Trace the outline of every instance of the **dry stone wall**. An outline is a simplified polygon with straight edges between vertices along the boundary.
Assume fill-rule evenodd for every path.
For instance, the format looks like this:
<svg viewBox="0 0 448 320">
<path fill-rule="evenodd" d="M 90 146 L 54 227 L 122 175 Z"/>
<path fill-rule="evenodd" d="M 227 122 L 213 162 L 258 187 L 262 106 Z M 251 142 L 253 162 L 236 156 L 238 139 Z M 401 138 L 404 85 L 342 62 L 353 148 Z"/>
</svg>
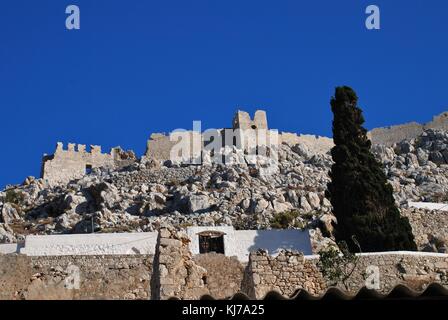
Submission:
<svg viewBox="0 0 448 320">
<path fill-rule="evenodd" d="M 150 282 L 152 271 L 153 255 L 137 255 L 83 256 L 31 257 L 23 255 L 12 254 L 7 255 L 0 255 L 0 300 L 60 300 L 73 299 L 77 300 L 104 299 L 148 299 L 150 292 Z"/>
<path fill-rule="evenodd" d="M 429 284 L 435 282 L 440 283 L 448 287 L 448 254 L 435 254 L 394 252 L 389 253 L 361 254 L 352 274 L 344 286 L 342 282 L 335 284 L 341 289 L 351 293 L 355 293 L 365 286 L 368 278 L 368 267 L 378 268 L 379 281 L 377 290 L 383 293 L 387 293 L 400 283 L 416 290 L 422 290 Z M 315 295 L 323 295 L 329 287 L 335 285 L 323 276 L 318 265 L 318 256 L 303 256 L 303 254 L 286 251 L 276 257 L 271 257 L 262 251 L 251 254 L 248 270 L 249 283 L 253 283 L 253 288 L 246 288 L 246 292 L 253 298 L 262 299 L 269 291 L 276 291 L 285 296 L 291 296 L 299 289 L 304 289 Z M 352 266 L 348 266 L 350 271 Z"/>
<path fill-rule="evenodd" d="M 423 251 L 440 252 L 448 253 L 448 211 L 438 210 L 431 210 L 412 208 L 402 210 L 402 215 L 408 217 L 418 249 Z"/>
<path fill-rule="evenodd" d="M 190 240 L 186 233 L 171 228 L 164 228 L 160 230 L 160 236 L 158 250 L 156 260 L 157 264 L 154 275 L 153 294 L 153 299 L 160 299 L 165 300 L 170 298 L 189 299 L 198 299 L 207 293 L 205 283 L 207 270 L 199 266 L 194 262 L 188 245 Z"/>
<path fill-rule="evenodd" d="M 242 285 L 246 264 L 241 263 L 236 257 L 228 257 L 222 254 L 211 253 L 207 254 L 197 255 L 193 257 L 193 261 L 199 266 L 203 268 L 207 271 L 206 276 L 204 280 L 204 284 L 207 290 L 207 294 L 217 299 L 225 299 L 231 297 L 242 290 Z"/>
<path fill-rule="evenodd" d="M 276 291 L 285 296 L 291 296 L 297 289 L 302 288 L 315 295 L 324 292 L 327 287 L 326 283 L 313 260 L 306 259 L 301 253 L 288 251 L 284 251 L 276 257 L 271 257 L 264 251 L 261 250 L 251 254 L 248 268 L 247 283 L 249 283 L 245 289 L 247 294 L 252 298 L 262 299 L 269 291 Z"/>
<path fill-rule="evenodd" d="M 33 300 L 52 299 L 165 299 L 173 298 L 184 299 L 198 299 L 208 294 L 216 298 L 228 298 L 239 292 L 245 293 L 252 298 L 262 299 L 269 291 L 276 291 L 285 296 L 290 296 L 300 289 L 304 289 L 314 295 L 322 295 L 331 286 L 335 285 L 341 289 L 353 293 L 366 286 L 370 268 L 378 268 L 377 289 L 383 293 L 387 293 L 398 284 L 403 284 L 416 290 L 422 290 L 429 284 L 435 282 L 448 286 L 448 254 L 413 252 L 394 252 L 362 254 L 354 265 L 344 266 L 353 272 L 345 282 L 332 283 L 324 277 L 318 264 L 318 256 L 304 256 L 300 252 L 282 251 L 277 257 L 270 256 L 263 250 L 252 253 L 248 265 L 243 264 L 235 258 L 217 254 L 210 254 L 193 256 L 188 248 L 188 238 L 186 234 L 170 228 L 161 230 L 156 255 L 60 256 L 37 256 L 33 257 L 15 254 L 0 255 L 0 299 L 29 299 Z"/>
</svg>

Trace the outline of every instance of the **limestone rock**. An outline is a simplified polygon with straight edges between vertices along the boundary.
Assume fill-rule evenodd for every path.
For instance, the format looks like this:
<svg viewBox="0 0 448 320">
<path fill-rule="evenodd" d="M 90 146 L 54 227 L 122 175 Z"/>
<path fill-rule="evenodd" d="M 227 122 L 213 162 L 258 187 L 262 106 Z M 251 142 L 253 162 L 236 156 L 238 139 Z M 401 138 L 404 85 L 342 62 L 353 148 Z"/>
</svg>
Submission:
<svg viewBox="0 0 448 320">
<path fill-rule="evenodd" d="M 315 209 L 318 209 L 320 206 L 320 199 L 318 195 L 314 192 L 309 192 L 307 196 L 308 202 L 311 207 Z"/>
<path fill-rule="evenodd" d="M 20 220 L 20 216 L 17 210 L 13 205 L 9 203 L 5 203 L 3 206 L 3 208 L 1 210 L 1 221 L 7 224 L 9 224 L 15 221 Z"/>
<path fill-rule="evenodd" d="M 300 200 L 300 204 L 302 209 L 306 212 L 308 212 L 312 211 L 312 208 L 308 201 L 307 201 L 306 197 L 302 196 Z"/>
<path fill-rule="evenodd" d="M 210 204 L 209 197 L 205 195 L 192 195 L 188 197 L 188 202 L 190 213 L 194 213 L 203 212 L 207 211 L 210 207 Z"/>
<path fill-rule="evenodd" d="M 17 242 L 17 238 L 14 235 L 13 231 L 7 224 L 1 223 L 0 224 L 0 243 L 15 243 Z"/>
</svg>

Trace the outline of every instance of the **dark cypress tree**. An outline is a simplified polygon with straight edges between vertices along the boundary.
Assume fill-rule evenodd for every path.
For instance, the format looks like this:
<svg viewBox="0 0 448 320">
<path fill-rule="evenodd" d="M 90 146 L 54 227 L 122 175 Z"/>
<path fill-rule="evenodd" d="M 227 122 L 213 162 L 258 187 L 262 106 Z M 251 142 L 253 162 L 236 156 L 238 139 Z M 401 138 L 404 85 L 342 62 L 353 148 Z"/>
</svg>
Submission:
<svg viewBox="0 0 448 320">
<path fill-rule="evenodd" d="M 330 173 L 331 181 L 328 185 L 327 194 L 331 201 L 335 215 L 338 221 L 335 235 L 337 241 L 345 241 L 352 251 L 357 251 L 357 247 L 352 239 L 354 235 L 364 252 L 403 250 L 417 250 L 408 219 L 401 216 L 393 197 L 393 190 L 387 179 L 380 162 L 378 162 L 370 151 L 371 143 L 367 136 L 367 131 L 363 126 L 364 120 L 361 109 L 357 105 L 358 98 L 355 92 L 349 87 L 336 87 L 335 95 L 330 102 L 334 116 L 333 127 L 333 137 L 335 145 L 331 152 L 334 163 Z"/>
</svg>

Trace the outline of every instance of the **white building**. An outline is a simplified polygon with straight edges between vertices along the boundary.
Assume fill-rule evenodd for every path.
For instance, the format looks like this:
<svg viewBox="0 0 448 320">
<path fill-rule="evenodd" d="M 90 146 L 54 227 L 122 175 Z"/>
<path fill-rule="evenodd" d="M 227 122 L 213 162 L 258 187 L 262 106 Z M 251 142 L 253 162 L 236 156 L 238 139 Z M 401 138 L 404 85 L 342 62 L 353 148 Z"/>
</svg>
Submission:
<svg viewBox="0 0 448 320">
<path fill-rule="evenodd" d="M 60 235 L 27 236 L 24 244 L 10 244 L 0 245 L 0 253 L 19 253 L 31 256 L 56 256 L 79 255 L 122 255 L 145 254 L 155 254 L 158 241 L 158 233 L 153 231 L 148 233 L 88 234 Z M 305 255 L 312 255 L 310 236 L 308 231 L 294 230 L 235 230 L 231 227 L 189 227 L 186 231 L 191 240 L 189 246 L 193 255 L 212 252 L 220 253 L 229 256 L 236 256 L 240 262 L 248 262 L 250 252 L 262 249 L 267 250 L 269 254 L 275 256 L 283 249 L 300 251 Z"/>
</svg>

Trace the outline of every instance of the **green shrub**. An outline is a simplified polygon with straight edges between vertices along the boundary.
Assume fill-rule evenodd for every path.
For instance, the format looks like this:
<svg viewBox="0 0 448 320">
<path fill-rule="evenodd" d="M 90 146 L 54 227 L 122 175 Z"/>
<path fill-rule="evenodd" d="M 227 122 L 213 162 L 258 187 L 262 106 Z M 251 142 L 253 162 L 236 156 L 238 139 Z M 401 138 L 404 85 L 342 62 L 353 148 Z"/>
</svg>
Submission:
<svg viewBox="0 0 448 320">
<path fill-rule="evenodd" d="M 24 202 L 24 196 L 22 193 L 18 192 L 14 189 L 11 189 L 6 191 L 5 202 L 8 203 L 19 205 Z"/>
<path fill-rule="evenodd" d="M 331 286 L 336 286 L 340 283 L 344 285 L 345 289 L 348 290 L 348 281 L 356 268 L 359 258 L 356 254 L 351 253 L 345 241 L 338 242 L 339 252 L 334 246 L 319 251 L 319 258 L 318 267 L 322 274 L 329 282 Z M 361 250 L 358 243 L 355 238 L 353 238 L 354 244 Z"/>
<path fill-rule="evenodd" d="M 301 226 L 297 223 L 293 225 L 292 225 L 295 220 L 299 215 L 299 212 L 295 210 L 291 210 L 293 211 L 289 211 L 278 214 L 271 220 L 271 228 L 276 229 L 286 229 L 292 226 L 296 227 L 303 227 L 303 225 Z"/>
</svg>

